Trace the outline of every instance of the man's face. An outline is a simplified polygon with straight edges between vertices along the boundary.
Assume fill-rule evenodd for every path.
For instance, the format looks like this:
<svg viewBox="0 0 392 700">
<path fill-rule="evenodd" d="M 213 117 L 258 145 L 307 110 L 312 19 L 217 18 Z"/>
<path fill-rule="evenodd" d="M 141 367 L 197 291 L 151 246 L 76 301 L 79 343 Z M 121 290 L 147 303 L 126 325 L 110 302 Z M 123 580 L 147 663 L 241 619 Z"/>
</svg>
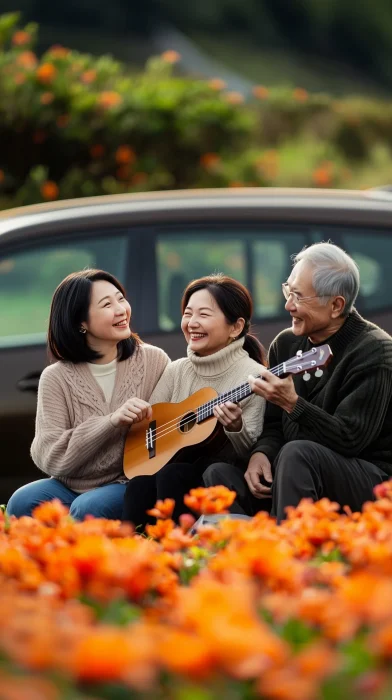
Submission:
<svg viewBox="0 0 392 700">
<path fill-rule="evenodd" d="M 295 294 L 291 294 L 285 304 L 285 309 L 290 313 L 292 320 L 292 331 L 297 336 L 306 336 L 311 338 L 315 343 L 329 336 L 328 329 L 333 323 L 336 317 L 332 304 L 333 298 L 328 299 L 326 304 L 324 299 L 317 298 L 312 282 L 312 267 L 304 261 L 300 261 L 294 267 L 287 281 L 287 290 Z"/>
</svg>

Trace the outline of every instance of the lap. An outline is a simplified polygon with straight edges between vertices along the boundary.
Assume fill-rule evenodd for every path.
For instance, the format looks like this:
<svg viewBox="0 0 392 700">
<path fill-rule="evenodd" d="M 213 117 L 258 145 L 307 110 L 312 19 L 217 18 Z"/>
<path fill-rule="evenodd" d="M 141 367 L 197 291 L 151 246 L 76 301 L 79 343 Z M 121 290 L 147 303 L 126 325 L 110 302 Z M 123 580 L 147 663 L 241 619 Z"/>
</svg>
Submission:
<svg viewBox="0 0 392 700">
<path fill-rule="evenodd" d="M 72 504 L 70 510 L 71 516 L 78 520 L 83 520 L 88 514 L 98 518 L 117 519 L 121 519 L 122 515 L 124 495 L 127 487 L 127 483 L 112 483 L 88 491 L 82 494 L 77 495 Z"/>
<path fill-rule="evenodd" d="M 30 516 L 35 507 L 46 501 L 50 501 L 56 498 L 60 500 L 64 505 L 70 507 L 77 494 L 56 479 L 47 478 L 35 481 L 25 485 L 18 489 L 11 497 L 7 505 L 7 513 L 17 517 Z"/>
</svg>

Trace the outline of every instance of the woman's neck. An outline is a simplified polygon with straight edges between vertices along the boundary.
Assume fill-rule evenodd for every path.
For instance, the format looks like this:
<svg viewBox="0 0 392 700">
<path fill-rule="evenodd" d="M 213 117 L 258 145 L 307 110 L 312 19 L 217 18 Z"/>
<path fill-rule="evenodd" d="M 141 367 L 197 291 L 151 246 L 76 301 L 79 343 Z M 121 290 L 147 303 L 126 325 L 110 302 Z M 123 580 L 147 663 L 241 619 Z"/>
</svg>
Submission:
<svg viewBox="0 0 392 700">
<path fill-rule="evenodd" d="M 118 350 L 117 345 L 110 344 L 110 345 L 102 343 L 98 345 L 90 345 L 91 349 L 99 353 L 101 357 L 93 361 L 92 364 L 108 364 L 116 359 L 118 355 Z"/>
</svg>

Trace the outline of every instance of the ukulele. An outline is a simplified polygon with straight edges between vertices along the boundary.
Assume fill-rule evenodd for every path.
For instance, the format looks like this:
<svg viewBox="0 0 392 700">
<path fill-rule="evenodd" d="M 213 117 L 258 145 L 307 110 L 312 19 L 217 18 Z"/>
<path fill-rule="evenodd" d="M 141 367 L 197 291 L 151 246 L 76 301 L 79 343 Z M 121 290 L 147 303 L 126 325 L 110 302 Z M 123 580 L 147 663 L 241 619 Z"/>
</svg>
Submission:
<svg viewBox="0 0 392 700">
<path fill-rule="evenodd" d="M 248 381 L 234 388 L 218 395 L 216 391 L 209 387 L 199 390 L 180 403 L 159 403 L 152 406 L 152 417 L 132 425 L 125 442 L 123 463 L 124 473 L 130 479 L 139 475 L 153 475 L 171 461 L 185 461 L 182 456 L 184 449 L 199 445 L 210 450 L 212 443 L 215 447 L 223 432 L 222 427 L 213 413 L 214 407 L 229 401 L 237 403 L 253 394 Z M 322 372 L 320 368 L 326 365 L 332 356 L 332 352 L 329 346 L 325 344 L 305 352 L 299 351 L 296 356 L 278 365 L 269 371 L 282 378 L 288 375 L 304 374 L 304 381 L 310 378 L 309 370 L 316 370 L 316 376 L 321 376 Z"/>
</svg>

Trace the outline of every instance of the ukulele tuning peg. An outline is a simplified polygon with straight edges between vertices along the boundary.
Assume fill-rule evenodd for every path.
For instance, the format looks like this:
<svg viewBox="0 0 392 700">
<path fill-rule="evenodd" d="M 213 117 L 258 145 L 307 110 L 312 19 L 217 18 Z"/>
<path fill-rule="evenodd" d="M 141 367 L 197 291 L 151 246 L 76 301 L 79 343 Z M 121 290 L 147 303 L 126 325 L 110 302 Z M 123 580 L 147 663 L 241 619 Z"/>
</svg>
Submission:
<svg viewBox="0 0 392 700">
<path fill-rule="evenodd" d="M 303 380 L 306 382 L 310 380 L 310 374 L 306 371 L 303 375 Z"/>
<path fill-rule="evenodd" d="M 323 374 L 323 370 L 320 368 L 318 368 L 315 373 L 315 376 L 318 378 L 322 376 Z"/>
<path fill-rule="evenodd" d="M 297 357 L 301 357 L 303 353 L 303 351 L 302 350 L 298 350 L 296 354 Z"/>
</svg>

